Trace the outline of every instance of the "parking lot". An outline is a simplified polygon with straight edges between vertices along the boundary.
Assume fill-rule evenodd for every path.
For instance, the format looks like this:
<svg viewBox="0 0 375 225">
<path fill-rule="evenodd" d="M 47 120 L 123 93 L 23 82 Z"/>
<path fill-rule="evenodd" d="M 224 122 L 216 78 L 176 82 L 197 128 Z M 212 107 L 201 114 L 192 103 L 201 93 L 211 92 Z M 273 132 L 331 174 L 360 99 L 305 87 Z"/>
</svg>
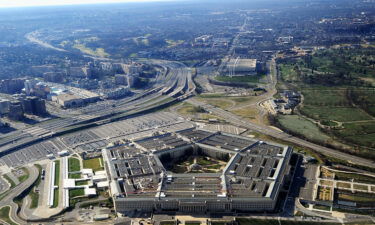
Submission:
<svg viewBox="0 0 375 225">
<path fill-rule="evenodd" d="M 98 127 L 54 138 L 29 146 L 6 155 L 0 158 L 0 165 L 6 165 L 10 167 L 16 167 L 35 162 L 36 161 L 46 159 L 46 155 L 51 154 L 58 157 L 58 152 L 65 150 L 71 151 L 71 148 L 78 152 L 99 150 L 103 148 L 113 141 L 124 139 L 131 139 L 149 135 L 156 131 L 173 131 L 193 127 L 191 123 L 186 121 L 175 114 L 164 112 L 160 112 L 132 118 L 125 120 L 115 122 Z"/>
</svg>

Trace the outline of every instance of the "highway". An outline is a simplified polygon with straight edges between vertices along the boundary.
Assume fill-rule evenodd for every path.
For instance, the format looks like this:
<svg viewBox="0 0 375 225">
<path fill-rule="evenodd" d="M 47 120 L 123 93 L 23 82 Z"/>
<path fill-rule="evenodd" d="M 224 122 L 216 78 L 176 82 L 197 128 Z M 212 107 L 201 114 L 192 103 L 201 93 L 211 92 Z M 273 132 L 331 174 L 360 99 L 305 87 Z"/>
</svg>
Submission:
<svg viewBox="0 0 375 225">
<path fill-rule="evenodd" d="M 158 60 L 149 60 L 148 62 L 152 64 L 158 65 L 164 68 L 168 68 L 166 73 L 158 73 L 157 81 L 153 87 L 131 97 L 114 101 L 105 101 L 90 105 L 84 108 L 78 109 L 80 115 L 69 115 L 65 118 L 57 118 L 23 130 L 13 132 L 3 137 L 0 141 L 0 158 L 8 153 L 6 152 L 11 152 L 38 141 L 42 141 L 63 133 L 68 133 L 76 127 L 83 127 L 84 125 L 91 124 L 96 126 L 111 122 L 115 119 L 121 119 L 127 116 L 144 112 L 148 112 L 153 109 L 160 107 L 160 105 L 168 104 L 176 101 L 180 101 L 192 95 L 195 90 L 195 86 L 192 80 L 191 68 L 187 68 L 183 63 Z M 168 94 L 162 92 L 167 88 Z"/>
<path fill-rule="evenodd" d="M 39 173 L 38 169 L 34 166 L 29 166 L 27 168 L 29 172 L 29 176 L 27 180 L 21 183 L 9 191 L 6 196 L 2 199 L 0 201 L 0 206 L 5 206 L 9 205 L 11 208 L 10 214 L 10 218 L 15 222 L 19 224 L 25 224 L 26 222 L 22 219 L 19 218 L 17 214 L 18 208 L 19 208 L 17 204 L 13 202 L 13 199 L 19 195 L 26 189 L 32 185 L 37 179 L 39 175 Z"/>
<path fill-rule="evenodd" d="M 290 142 L 297 145 L 309 148 L 319 153 L 332 157 L 343 160 L 348 161 L 354 164 L 375 168 L 375 164 L 374 161 L 344 153 L 333 149 L 321 146 L 299 138 L 290 135 L 284 132 L 271 128 L 267 126 L 255 124 L 245 120 L 242 118 L 232 113 L 205 103 L 190 98 L 186 101 L 194 105 L 203 107 L 207 111 L 217 115 L 237 126 L 242 127 L 261 133 L 268 135 L 275 138 Z"/>
</svg>

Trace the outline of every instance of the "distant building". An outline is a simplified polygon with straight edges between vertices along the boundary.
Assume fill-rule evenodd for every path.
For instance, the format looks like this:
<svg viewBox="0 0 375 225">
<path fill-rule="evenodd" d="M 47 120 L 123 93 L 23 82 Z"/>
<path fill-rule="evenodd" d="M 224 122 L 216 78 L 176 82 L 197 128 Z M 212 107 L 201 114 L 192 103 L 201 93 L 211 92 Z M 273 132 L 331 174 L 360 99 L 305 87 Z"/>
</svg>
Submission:
<svg viewBox="0 0 375 225">
<path fill-rule="evenodd" d="M 56 96 L 52 96 L 52 100 L 55 100 L 60 106 L 68 108 L 75 107 L 79 107 L 83 105 L 84 103 L 83 99 L 81 97 L 71 94 L 63 94 Z"/>
<path fill-rule="evenodd" d="M 212 37 L 212 35 L 202 35 L 202 36 L 195 38 L 194 42 L 195 40 L 195 43 L 201 44 L 199 43 L 205 43 L 209 41 Z"/>
<path fill-rule="evenodd" d="M 113 90 L 106 90 L 106 91 L 102 93 L 102 96 L 107 99 L 115 99 L 124 97 L 128 95 L 129 95 L 130 91 L 129 88 L 125 87 L 121 87 L 123 88 L 117 88 Z"/>
<path fill-rule="evenodd" d="M 45 81 L 50 82 L 60 83 L 63 82 L 64 73 L 60 72 L 47 72 L 43 74 L 43 77 Z"/>
<path fill-rule="evenodd" d="M 123 65 L 123 69 L 126 74 L 137 74 L 142 72 L 142 64 L 136 63 L 133 63 L 129 64 Z"/>
<path fill-rule="evenodd" d="M 89 69 L 85 67 L 84 68 L 80 67 L 70 67 L 68 71 L 68 75 L 72 77 L 79 77 L 83 78 L 86 77 L 90 77 L 91 73 Z"/>
<path fill-rule="evenodd" d="M 0 114 L 7 114 L 9 111 L 10 101 L 5 99 L 1 99 L 0 102 Z"/>
<path fill-rule="evenodd" d="M 24 113 L 28 114 L 39 115 L 46 115 L 47 113 L 46 109 L 45 102 L 44 100 L 37 97 L 29 97 L 21 99 L 20 100 Z"/>
<path fill-rule="evenodd" d="M 128 74 L 127 77 L 127 81 L 128 85 L 130 88 L 133 87 L 137 78 L 137 76 L 136 75 L 132 75 Z"/>
<path fill-rule="evenodd" d="M 56 70 L 56 66 L 54 65 L 43 65 L 39 66 L 33 66 L 31 67 L 31 71 L 33 75 L 40 76 L 45 73 L 48 72 L 54 72 Z"/>
<path fill-rule="evenodd" d="M 36 85 L 38 81 L 33 79 L 29 80 L 27 80 L 24 82 L 24 86 L 26 95 L 31 95 L 35 85 Z"/>
<path fill-rule="evenodd" d="M 115 77 L 115 84 L 118 85 L 126 85 L 128 84 L 127 80 L 127 76 L 124 74 L 116 74 Z"/>
<path fill-rule="evenodd" d="M 238 58 L 236 59 L 231 59 L 228 63 L 226 67 L 227 71 L 231 74 L 229 75 L 243 75 L 243 73 L 256 73 L 257 61 L 256 59 L 242 59 Z"/>
<path fill-rule="evenodd" d="M 22 120 L 24 117 L 24 113 L 23 108 L 20 102 L 18 101 L 12 101 L 9 106 L 9 109 L 8 118 L 12 120 L 19 121 L 17 120 Z"/>
<path fill-rule="evenodd" d="M 0 83 L 0 92 L 2 93 L 13 94 L 21 92 L 24 87 L 24 79 L 7 79 L 5 80 L 1 80 Z"/>
<path fill-rule="evenodd" d="M 47 98 L 47 95 L 51 92 L 51 88 L 49 87 L 45 84 L 41 82 L 40 82 L 35 85 L 34 86 L 34 87 L 31 92 L 32 94 L 33 95 L 34 95 L 40 98 Z"/>
</svg>

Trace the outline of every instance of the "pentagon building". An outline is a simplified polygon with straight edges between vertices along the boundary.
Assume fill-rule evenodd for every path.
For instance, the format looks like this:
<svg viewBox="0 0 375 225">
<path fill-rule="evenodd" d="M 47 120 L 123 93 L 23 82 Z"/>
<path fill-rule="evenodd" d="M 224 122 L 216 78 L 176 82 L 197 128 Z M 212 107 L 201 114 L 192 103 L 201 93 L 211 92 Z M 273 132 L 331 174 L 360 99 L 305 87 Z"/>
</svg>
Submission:
<svg viewBox="0 0 375 225">
<path fill-rule="evenodd" d="M 292 148 L 272 143 L 267 143 L 244 137 L 218 132 L 212 132 L 193 128 L 185 130 L 130 141 L 123 145 L 117 146 L 102 150 L 106 169 L 108 174 L 111 194 L 113 198 L 117 212 L 125 214 L 135 211 L 150 212 L 176 211 L 187 213 L 222 213 L 261 211 L 274 211 L 280 190 L 290 170 L 289 162 L 292 152 Z M 180 172 L 173 169 L 184 160 L 189 165 L 185 167 L 189 170 Z M 203 157 L 204 166 L 198 165 L 196 157 Z M 195 157 L 195 161 L 190 159 L 189 164 L 189 157 Z M 207 160 L 213 160 L 211 166 Z M 221 169 L 219 162 L 223 162 Z"/>
</svg>

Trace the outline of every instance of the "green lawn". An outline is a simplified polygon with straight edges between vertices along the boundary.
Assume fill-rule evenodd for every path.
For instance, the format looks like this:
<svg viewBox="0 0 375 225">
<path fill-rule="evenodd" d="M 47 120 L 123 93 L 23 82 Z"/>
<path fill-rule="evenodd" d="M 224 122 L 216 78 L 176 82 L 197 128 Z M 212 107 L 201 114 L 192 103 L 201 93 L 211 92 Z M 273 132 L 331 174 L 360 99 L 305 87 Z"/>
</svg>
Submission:
<svg viewBox="0 0 375 225">
<path fill-rule="evenodd" d="M 353 178 L 355 182 L 364 183 L 375 184 L 375 177 L 366 176 L 357 174 L 353 174 L 345 173 L 335 172 L 335 179 L 338 180 L 351 181 Z"/>
<path fill-rule="evenodd" d="M 249 83 L 255 83 L 259 82 L 260 78 L 262 78 L 262 76 L 256 75 L 248 75 L 246 76 L 232 76 L 234 77 L 226 76 L 217 76 L 213 79 L 219 80 L 217 81 L 228 82 L 232 82 Z"/>
<path fill-rule="evenodd" d="M 12 179 L 7 175 L 6 174 L 2 176 L 10 183 L 10 188 L 12 188 L 16 186 L 16 185 Z"/>
<path fill-rule="evenodd" d="M 201 107 L 195 106 L 189 103 L 184 102 L 180 108 L 178 108 L 177 112 L 183 115 L 187 115 L 199 113 L 205 113 L 205 110 Z"/>
<path fill-rule="evenodd" d="M 295 69 L 294 70 L 295 65 L 287 64 L 280 64 L 279 67 L 281 75 L 282 80 L 288 82 L 298 81 L 299 79 L 298 75 Z"/>
<path fill-rule="evenodd" d="M 56 208 L 58 206 L 59 202 L 59 188 L 56 188 L 54 191 L 54 201 L 52 207 L 52 208 Z"/>
<path fill-rule="evenodd" d="M 80 171 L 80 161 L 79 159 L 74 157 L 70 157 L 68 160 L 68 170 L 69 172 L 73 172 Z"/>
<path fill-rule="evenodd" d="M 77 181 L 75 182 L 76 186 L 87 185 L 88 183 L 88 181 Z"/>
<path fill-rule="evenodd" d="M 60 178 L 60 160 L 56 160 L 55 163 L 56 163 L 55 166 L 55 178 L 54 185 L 59 186 Z M 58 206 L 59 202 L 59 187 L 54 190 L 54 202 L 52 208 L 56 208 Z"/>
<path fill-rule="evenodd" d="M 69 190 L 69 197 L 72 198 L 78 197 L 80 196 L 84 196 L 84 189 L 82 188 L 78 188 L 80 189 L 75 189 Z"/>
<path fill-rule="evenodd" d="M 57 160 L 55 162 L 55 178 L 54 183 L 57 187 L 59 185 L 60 177 L 60 162 L 61 161 Z"/>
<path fill-rule="evenodd" d="M 0 219 L 6 222 L 11 225 L 17 225 L 17 223 L 15 223 L 11 220 L 9 215 L 10 211 L 10 207 L 8 206 L 4 206 L 6 207 L 2 207 L 0 210 Z"/>
<path fill-rule="evenodd" d="M 30 208 L 32 209 L 37 208 L 39 200 L 39 193 L 35 192 L 35 190 L 34 188 L 30 191 L 29 196 L 31 200 Z M 41 173 L 42 169 L 41 165 L 37 164 L 34 165 L 38 168 L 39 174 L 39 175 L 36 182 L 35 183 L 34 187 L 38 187 L 41 181 Z"/>
<path fill-rule="evenodd" d="M 317 120 L 332 120 L 342 122 L 356 121 L 367 120 L 371 120 L 372 118 L 367 114 L 361 110 L 357 108 L 353 107 L 339 107 L 313 106 L 305 105 L 305 106 L 301 108 L 301 112 L 305 115 Z"/>
<path fill-rule="evenodd" d="M 237 221 L 239 225 L 319 225 L 339 225 L 342 223 L 326 223 L 322 222 L 316 223 L 317 222 L 298 221 L 285 221 L 281 220 L 279 221 L 275 219 L 276 220 L 267 220 L 247 218 L 236 218 L 236 222 Z"/>
<path fill-rule="evenodd" d="M 358 202 L 375 202 L 375 195 L 369 196 L 364 196 L 357 194 L 348 194 L 340 193 L 338 197 L 339 200 L 351 201 Z"/>
<path fill-rule="evenodd" d="M 93 158 L 91 159 L 83 160 L 83 167 L 89 169 L 93 169 L 93 171 L 99 171 L 105 169 L 101 166 L 103 165 L 102 160 L 102 158 Z"/>
<path fill-rule="evenodd" d="M 342 139 L 359 145 L 371 147 L 375 147 L 375 121 L 373 122 L 366 122 L 348 123 L 344 123 L 342 128 L 340 129 L 336 129 L 334 130 L 334 134 Z"/>
<path fill-rule="evenodd" d="M 71 179 L 77 179 L 81 178 L 81 173 L 72 173 L 67 176 Z"/>
<path fill-rule="evenodd" d="M 293 133 L 297 133 L 300 134 L 309 139 L 321 142 L 326 142 L 330 140 L 331 138 L 320 130 L 316 124 L 297 115 L 280 115 L 277 117 L 278 121 L 281 125 L 281 126 L 285 128 Z"/>
<path fill-rule="evenodd" d="M 19 177 L 18 178 L 19 182 L 21 183 L 28 179 L 29 177 L 29 171 L 25 168 L 21 168 L 21 169 L 24 173 L 25 174 Z"/>
<path fill-rule="evenodd" d="M 306 89 L 302 90 L 302 94 L 304 97 L 304 103 L 305 105 L 328 106 L 349 106 L 351 105 L 349 100 L 347 96 L 347 89 L 322 88 L 318 88 L 314 89 Z"/>
</svg>

